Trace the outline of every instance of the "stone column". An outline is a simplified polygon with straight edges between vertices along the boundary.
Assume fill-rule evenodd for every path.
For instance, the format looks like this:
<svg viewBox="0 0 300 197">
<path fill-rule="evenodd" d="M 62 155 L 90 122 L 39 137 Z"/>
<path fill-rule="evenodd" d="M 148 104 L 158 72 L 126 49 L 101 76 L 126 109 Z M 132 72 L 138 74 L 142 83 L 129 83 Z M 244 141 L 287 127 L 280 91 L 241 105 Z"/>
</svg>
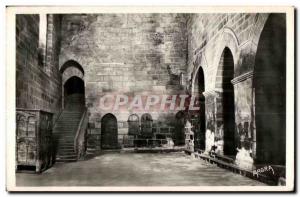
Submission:
<svg viewBox="0 0 300 197">
<path fill-rule="evenodd" d="M 217 107 L 217 102 L 218 92 L 214 91 L 216 90 L 213 90 L 209 91 L 203 92 L 203 94 L 205 97 L 205 106 L 206 126 L 206 146 L 205 151 L 207 152 L 211 150 L 212 146 L 216 145 L 215 144 L 215 138 L 217 131 L 217 113 L 216 115 Z"/>
<path fill-rule="evenodd" d="M 224 122 L 223 113 L 224 107 L 222 101 L 223 103 L 223 90 L 221 89 L 215 89 L 213 90 L 208 92 L 204 92 L 206 104 L 205 103 L 206 111 L 206 124 L 207 132 L 209 132 L 213 133 L 214 139 L 215 151 L 217 154 L 224 155 L 224 141 L 225 143 L 224 134 Z"/>
<path fill-rule="evenodd" d="M 255 126 L 254 103 L 254 92 L 252 87 L 253 81 L 253 72 L 251 71 L 236 77 L 231 81 L 234 87 L 235 99 L 235 115 L 236 133 L 237 139 L 238 145 L 237 143 L 239 149 L 243 148 L 251 154 L 253 158 L 255 158 L 256 152 L 256 137 Z"/>
</svg>

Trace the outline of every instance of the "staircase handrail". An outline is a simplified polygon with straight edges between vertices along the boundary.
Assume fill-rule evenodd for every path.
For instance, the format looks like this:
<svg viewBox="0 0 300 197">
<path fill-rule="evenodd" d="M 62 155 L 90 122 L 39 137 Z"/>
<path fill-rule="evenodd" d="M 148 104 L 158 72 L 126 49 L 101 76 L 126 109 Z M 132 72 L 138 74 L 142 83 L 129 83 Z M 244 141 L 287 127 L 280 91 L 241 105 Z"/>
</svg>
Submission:
<svg viewBox="0 0 300 197">
<path fill-rule="evenodd" d="M 53 121 L 53 127 L 54 129 L 57 123 L 60 118 L 61 115 L 63 111 L 63 109 L 60 109 L 56 117 Z"/>
<path fill-rule="evenodd" d="M 88 119 L 87 112 L 87 108 L 85 107 L 84 111 L 81 118 L 80 122 L 77 129 L 74 141 L 74 150 L 75 150 L 77 155 L 77 159 L 81 159 L 79 158 L 83 157 L 85 150 L 85 140 L 87 128 Z"/>
</svg>

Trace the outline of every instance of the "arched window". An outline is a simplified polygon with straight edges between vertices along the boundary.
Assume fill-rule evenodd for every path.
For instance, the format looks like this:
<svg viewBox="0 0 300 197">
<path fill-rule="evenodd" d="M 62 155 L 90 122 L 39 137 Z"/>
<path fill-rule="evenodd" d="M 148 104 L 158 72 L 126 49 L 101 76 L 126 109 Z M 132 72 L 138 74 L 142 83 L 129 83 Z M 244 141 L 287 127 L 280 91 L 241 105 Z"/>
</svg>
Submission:
<svg viewBox="0 0 300 197">
<path fill-rule="evenodd" d="M 150 114 L 146 113 L 147 114 L 143 114 L 141 118 L 141 133 L 143 137 L 152 137 L 152 122 L 153 124 L 152 116 Z"/>
<path fill-rule="evenodd" d="M 128 121 L 128 134 L 131 135 L 138 135 L 139 133 L 140 128 L 139 127 L 139 119 L 138 115 L 134 114 L 133 114 L 129 116 Z"/>
</svg>

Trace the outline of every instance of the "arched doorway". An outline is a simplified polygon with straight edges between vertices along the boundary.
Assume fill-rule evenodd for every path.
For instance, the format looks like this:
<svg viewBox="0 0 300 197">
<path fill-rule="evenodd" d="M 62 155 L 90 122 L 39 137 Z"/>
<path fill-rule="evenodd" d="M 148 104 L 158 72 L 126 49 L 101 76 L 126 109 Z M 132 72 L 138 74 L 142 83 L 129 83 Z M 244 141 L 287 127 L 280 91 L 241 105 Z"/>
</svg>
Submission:
<svg viewBox="0 0 300 197">
<path fill-rule="evenodd" d="M 197 128 L 195 131 L 195 148 L 197 149 L 204 150 L 205 148 L 205 133 L 206 129 L 205 122 L 206 124 L 205 117 L 205 98 L 203 94 L 203 93 L 205 90 L 204 72 L 202 68 L 203 67 L 200 67 L 197 73 L 195 81 L 195 89 L 194 91 L 197 96 L 198 101 L 200 109 L 199 108 L 197 119 Z"/>
<path fill-rule="evenodd" d="M 286 19 L 285 14 L 270 14 L 267 20 L 260 36 L 255 61 L 253 85 L 254 95 L 256 135 L 256 155 L 255 162 L 258 164 L 272 164 L 285 165 L 286 139 L 286 119 L 286 68 Z"/>
<path fill-rule="evenodd" d="M 60 73 L 62 74 L 62 82 L 63 86 L 62 88 L 63 92 L 62 96 L 63 94 L 62 100 L 63 108 L 65 108 L 69 110 L 74 109 L 83 109 L 85 105 L 85 93 L 84 74 L 84 70 L 82 66 L 77 62 L 73 60 L 68 60 L 62 65 L 60 69 Z"/>
<path fill-rule="evenodd" d="M 185 134 L 184 132 L 185 116 L 184 112 L 180 111 L 176 113 L 175 118 L 175 127 L 174 144 L 177 146 L 184 145 L 185 143 Z"/>
<path fill-rule="evenodd" d="M 131 135 L 138 135 L 139 133 L 139 118 L 137 114 L 131 114 L 128 119 L 128 134 Z"/>
<path fill-rule="evenodd" d="M 150 114 L 146 113 L 141 116 L 141 133 L 142 137 L 147 138 L 151 138 L 152 136 L 152 122 L 153 124 L 152 116 Z"/>
<path fill-rule="evenodd" d="M 101 123 L 101 148 L 104 149 L 115 149 L 119 148 L 118 143 L 118 129 L 117 120 L 115 116 L 111 114 L 107 114 L 102 118 Z"/>
<path fill-rule="evenodd" d="M 84 81 L 80 78 L 76 76 L 74 76 L 70 78 L 64 83 L 64 106 L 65 108 L 70 110 L 75 109 L 82 109 L 85 105 L 85 96 Z"/>
<path fill-rule="evenodd" d="M 217 75 L 216 86 L 217 89 L 220 90 L 220 96 L 217 100 L 219 106 L 217 106 L 218 110 L 217 115 L 217 126 L 216 137 L 222 139 L 223 139 L 223 151 L 224 155 L 233 156 L 237 155 L 236 154 L 235 130 L 234 92 L 234 87 L 231 81 L 234 77 L 234 61 L 232 53 L 228 47 L 225 47 L 221 56 Z"/>
</svg>

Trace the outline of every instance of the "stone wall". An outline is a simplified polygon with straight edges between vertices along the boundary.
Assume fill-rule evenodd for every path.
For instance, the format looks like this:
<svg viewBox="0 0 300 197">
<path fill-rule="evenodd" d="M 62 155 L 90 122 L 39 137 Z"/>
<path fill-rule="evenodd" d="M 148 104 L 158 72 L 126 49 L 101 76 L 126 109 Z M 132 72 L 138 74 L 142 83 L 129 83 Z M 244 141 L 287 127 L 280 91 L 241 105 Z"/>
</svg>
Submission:
<svg viewBox="0 0 300 197">
<path fill-rule="evenodd" d="M 59 47 L 55 47 L 52 49 L 51 45 L 57 45 L 58 39 L 58 32 L 50 38 L 51 33 L 48 36 L 47 41 L 49 44 L 47 49 L 49 52 L 47 58 L 48 59 L 47 64 L 51 69 L 52 71 L 49 76 L 45 69 L 46 65 L 40 64 L 38 60 L 39 48 L 39 15 L 17 15 L 16 18 L 16 87 L 16 108 L 40 109 L 55 113 L 61 108 L 61 76 L 57 73 L 58 69 L 58 63 L 57 65 Z M 50 22 L 55 28 L 59 25 L 54 22 Z M 52 44 L 50 44 L 50 39 Z"/>
<path fill-rule="evenodd" d="M 150 95 L 167 96 L 183 94 L 195 95 L 201 97 L 200 106 L 205 96 L 205 117 L 192 110 L 188 115 L 192 122 L 198 124 L 204 120 L 205 124 L 195 125 L 193 127 L 201 130 L 199 138 L 204 138 L 205 132 L 209 130 L 210 136 L 214 136 L 218 153 L 224 154 L 226 133 L 224 117 L 229 116 L 231 112 L 225 107 L 224 102 L 228 95 L 232 94 L 233 124 L 234 135 L 230 142 L 237 148 L 244 148 L 255 160 L 257 152 L 263 155 L 259 160 L 264 161 L 268 157 L 273 158 L 277 152 L 281 152 L 280 162 L 268 159 L 282 164 L 285 159 L 285 149 L 281 148 L 265 151 L 269 147 L 267 143 L 261 142 L 262 149 L 257 151 L 256 145 L 257 141 L 255 107 L 255 95 L 264 95 L 256 92 L 253 83 L 255 68 L 266 76 L 256 79 L 263 82 L 257 84 L 263 85 L 264 79 L 269 86 L 262 88 L 267 90 L 274 85 L 283 91 L 270 91 L 275 97 L 285 96 L 284 60 L 285 56 L 284 46 L 273 45 L 273 40 L 284 40 L 285 33 L 285 20 L 284 15 L 274 19 L 264 38 L 269 47 L 261 47 L 262 54 L 257 61 L 257 50 L 263 29 L 272 14 L 246 14 L 236 13 L 232 14 L 81 14 L 47 15 L 47 43 L 43 52 L 46 56 L 46 61 L 40 62 L 39 35 L 39 15 L 18 15 L 16 28 L 17 84 L 17 107 L 42 109 L 55 113 L 61 109 L 64 96 L 62 87 L 69 78 L 76 76 L 84 80 L 85 88 L 85 103 L 89 113 L 89 128 L 92 133 L 100 134 L 102 117 L 109 113 L 116 117 L 118 126 L 119 141 L 122 145 L 123 135 L 128 135 L 128 119 L 130 115 L 136 114 L 140 121 L 143 114 L 149 113 L 153 120 L 153 125 L 170 126 L 177 125 L 175 116 L 181 109 L 165 112 L 157 110 L 144 110 L 112 109 L 104 110 L 100 108 L 100 99 L 107 95 L 115 95 L 122 94 L 128 96 L 130 102 L 137 95 L 145 96 Z M 270 109 L 278 104 L 276 113 L 285 110 L 284 100 L 278 99 L 273 100 L 275 104 L 269 103 L 267 99 L 262 97 L 261 106 L 268 104 Z M 275 128 L 267 129 L 262 126 L 260 137 L 262 142 L 272 134 Z M 277 131 L 275 141 L 281 144 L 284 132 Z M 276 59 L 270 49 L 279 47 Z M 284 124 L 284 114 L 276 115 Z M 272 116 L 263 116 L 260 125 L 266 120 Z M 270 72 L 274 68 L 274 77 L 268 76 Z M 277 29 L 277 36 L 271 38 L 275 30 L 272 29 Z M 264 61 L 266 55 L 273 61 Z M 230 156 L 235 156 L 237 150 L 233 150 Z M 281 127 L 275 126 L 284 130 L 285 125 L 280 123 Z M 267 69 L 259 69 L 264 63 Z M 273 83 L 277 77 L 281 79 L 277 83 Z M 203 144 L 200 148 L 210 149 Z M 196 76 L 200 69 L 201 77 Z M 194 140 L 203 143 L 203 139 Z M 114 103 L 115 97 L 109 101 Z"/>
<path fill-rule="evenodd" d="M 198 88 L 195 80 L 199 67 L 203 67 L 205 80 L 205 90 L 204 94 L 206 99 L 206 128 L 213 132 L 224 135 L 221 130 L 223 125 L 217 124 L 219 117 L 223 112 L 219 110 L 222 99 L 222 94 L 223 90 L 219 83 L 221 77 L 219 73 L 224 71 L 224 66 L 219 62 L 222 62 L 222 55 L 226 47 L 229 49 L 233 57 L 234 65 L 234 76 L 231 80 L 234 87 L 234 95 L 235 99 L 234 103 L 235 113 L 235 137 L 237 142 L 236 147 L 241 148 L 241 143 L 246 137 L 241 135 L 247 135 L 246 139 L 250 141 L 247 150 L 251 152 L 253 157 L 255 157 L 255 138 L 253 137 L 254 129 L 254 116 L 253 112 L 254 108 L 252 82 L 255 58 L 259 36 L 264 26 L 268 14 L 256 14 L 239 13 L 235 14 L 192 14 L 188 16 L 187 26 L 188 36 L 188 64 L 187 71 L 190 93 L 195 94 L 194 87 Z M 222 140 L 218 139 L 217 146 L 220 146 L 220 154 L 223 150 L 224 142 L 221 135 Z"/>
<path fill-rule="evenodd" d="M 86 105 L 89 109 L 90 115 L 90 125 L 94 125 L 96 132 L 100 133 L 101 119 L 105 114 L 110 113 L 114 114 L 118 121 L 118 129 L 119 134 L 126 134 L 128 131 L 127 121 L 130 114 L 136 113 L 140 119 L 142 114 L 149 112 L 152 116 L 153 120 L 162 122 L 169 121 L 175 118 L 176 111 L 171 113 L 157 113 L 154 111 L 142 111 L 138 112 L 125 110 L 121 112 L 108 110 L 109 111 L 100 110 L 99 105 L 100 98 L 108 94 L 124 94 L 131 98 L 139 94 L 148 95 L 152 94 L 161 95 L 181 94 L 185 90 L 180 77 L 180 73 L 186 74 L 187 54 L 187 43 L 186 16 L 183 14 L 89 14 L 87 15 L 82 14 L 78 15 L 63 15 L 62 20 L 62 42 L 59 62 L 62 67 L 69 59 L 77 62 L 84 68 L 84 74 Z"/>
</svg>

